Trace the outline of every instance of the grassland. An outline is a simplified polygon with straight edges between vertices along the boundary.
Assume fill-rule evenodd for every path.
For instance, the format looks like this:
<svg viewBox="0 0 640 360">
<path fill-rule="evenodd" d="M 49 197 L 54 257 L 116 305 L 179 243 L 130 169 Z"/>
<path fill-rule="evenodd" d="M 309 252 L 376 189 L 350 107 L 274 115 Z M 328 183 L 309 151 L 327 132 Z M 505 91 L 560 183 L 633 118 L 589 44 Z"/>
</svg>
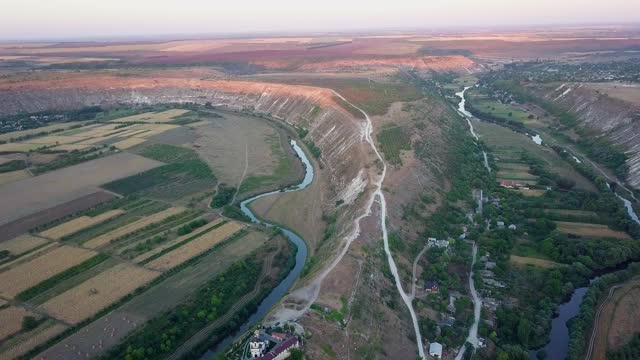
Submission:
<svg viewBox="0 0 640 360">
<path fill-rule="evenodd" d="M 245 178 L 239 188 L 239 197 L 243 198 L 258 191 L 274 184 L 285 183 L 295 174 L 295 170 L 292 157 L 288 154 L 289 150 L 285 147 L 289 145 L 284 142 L 280 134 L 275 134 L 265 138 L 270 147 L 271 153 L 271 158 L 276 164 L 271 173 L 263 175 L 252 175 Z"/>
<path fill-rule="evenodd" d="M 386 161 L 395 165 L 402 165 L 402 151 L 411 151 L 411 140 L 408 134 L 404 128 L 398 126 L 390 125 L 391 126 L 384 127 L 377 136 L 377 139 L 384 154 Z"/>
</svg>

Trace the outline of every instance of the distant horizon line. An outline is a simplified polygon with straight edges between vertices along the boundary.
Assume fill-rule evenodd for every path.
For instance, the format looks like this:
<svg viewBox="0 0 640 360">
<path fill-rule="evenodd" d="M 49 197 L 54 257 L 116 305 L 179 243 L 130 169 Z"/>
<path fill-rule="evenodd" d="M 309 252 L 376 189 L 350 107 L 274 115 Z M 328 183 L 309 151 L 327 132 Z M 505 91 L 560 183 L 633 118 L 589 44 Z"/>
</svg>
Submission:
<svg viewBox="0 0 640 360">
<path fill-rule="evenodd" d="M 277 37 L 324 36 L 346 36 L 350 35 L 357 36 L 395 35 L 434 35 L 435 32 L 439 32 L 443 35 L 452 35 L 472 30 L 479 32 L 504 31 L 530 31 L 539 30 L 544 27 L 548 30 L 558 29 L 600 27 L 600 28 L 615 27 L 636 28 L 640 31 L 640 22 L 586 22 L 584 23 L 535 23 L 527 24 L 477 25 L 436 25 L 428 27 L 385 27 L 335 30 L 300 30 L 278 31 L 258 30 L 250 31 L 204 32 L 129 34 L 98 34 L 79 36 L 27 36 L 23 38 L 5 38 L 0 35 L 0 43 L 10 44 L 16 43 L 53 42 L 69 43 L 78 42 L 155 41 L 176 41 L 218 39 L 238 39 L 258 37 L 263 38 Z"/>
</svg>

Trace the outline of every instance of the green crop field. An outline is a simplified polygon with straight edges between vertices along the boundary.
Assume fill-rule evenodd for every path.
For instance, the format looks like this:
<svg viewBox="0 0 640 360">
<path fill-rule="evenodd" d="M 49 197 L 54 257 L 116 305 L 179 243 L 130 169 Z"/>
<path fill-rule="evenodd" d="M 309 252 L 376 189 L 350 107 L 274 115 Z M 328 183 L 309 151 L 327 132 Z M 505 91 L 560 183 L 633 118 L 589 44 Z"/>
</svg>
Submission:
<svg viewBox="0 0 640 360">
<path fill-rule="evenodd" d="M 140 149 L 140 155 L 166 163 L 165 165 L 122 179 L 104 185 L 105 189 L 125 195 L 137 194 L 165 200 L 176 200 L 214 187 L 217 179 L 207 164 L 199 158 L 196 152 L 192 150 L 175 146 L 163 144 L 154 144 Z"/>
</svg>

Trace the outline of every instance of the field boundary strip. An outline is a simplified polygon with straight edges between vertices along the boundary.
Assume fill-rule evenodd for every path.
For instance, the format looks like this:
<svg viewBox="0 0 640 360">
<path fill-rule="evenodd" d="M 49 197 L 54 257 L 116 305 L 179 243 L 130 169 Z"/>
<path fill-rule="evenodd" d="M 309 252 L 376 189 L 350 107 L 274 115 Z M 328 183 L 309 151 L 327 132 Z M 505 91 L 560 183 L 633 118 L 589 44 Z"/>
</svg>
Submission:
<svg viewBox="0 0 640 360">
<path fill-rule="evenodd" d="M 136 257 L 132 261 L 135 263 L 142 264 L 150 261 L 176 248 L 185 244 L 186 242 L 191 241 L 197 237 L 205 233 L 223 225 L 227 222 L 223 218 L 218 218 L 201 228 L 194 230 L 194 233 L 186 234 L 170 241 Z"/>
</svg>

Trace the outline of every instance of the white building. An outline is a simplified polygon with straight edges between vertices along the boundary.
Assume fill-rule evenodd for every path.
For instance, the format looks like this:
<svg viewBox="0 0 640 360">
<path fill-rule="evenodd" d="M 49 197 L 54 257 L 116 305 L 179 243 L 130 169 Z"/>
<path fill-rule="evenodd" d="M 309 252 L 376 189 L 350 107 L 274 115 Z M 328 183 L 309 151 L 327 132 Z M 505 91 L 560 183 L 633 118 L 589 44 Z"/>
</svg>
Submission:
<svg viewBox="0 0 640 360">
<path fill-rule="evenodd" d="M 445 249 L 449 247 L 450 243 L 448 240 L 438 240 L 435 238 L 428 238 L 427 245 L 429 248 L 434 247 L 441 248 L 445 248 Z"/>
<path fill-rule="evenodd" d="M 438 359 L 442 358 L 443 347 L 442 344 L 435 342 L 431 343 L 430 342 L 429 351 L 429 355 L 433 357 Z"/>
<path fill-rule="evenodd" d="M 261 340 L 259 335 L 259 331 L 255 330 L 255 335 L 251 340 L 249 344 L 250 356 L 253 358 L 257 358 L 262 357 L 268 345 L 266 341 Z"/>
</svg>

